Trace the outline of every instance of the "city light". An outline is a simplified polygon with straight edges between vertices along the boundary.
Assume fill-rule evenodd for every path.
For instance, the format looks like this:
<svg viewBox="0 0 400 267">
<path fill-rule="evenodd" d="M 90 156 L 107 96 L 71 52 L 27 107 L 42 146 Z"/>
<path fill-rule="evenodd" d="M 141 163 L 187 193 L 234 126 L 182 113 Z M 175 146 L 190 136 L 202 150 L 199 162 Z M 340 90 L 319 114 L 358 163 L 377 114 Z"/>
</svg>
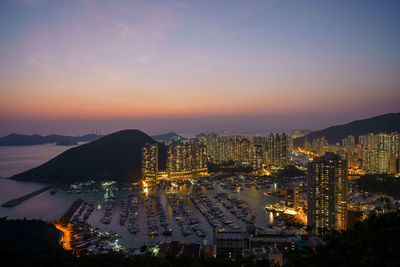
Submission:
<svg viewBox="0 0 400 267">
<path fill-rule="evenodd" d="M 72 226 L 69 224 L 66 226 L 60 223 L 56 222 L 54 224 L 57 229 L 62 232 L 61 242 L 64 249 L 67 250 L 72 250 L 71 244 L 72 232 Z"/>
</svg>

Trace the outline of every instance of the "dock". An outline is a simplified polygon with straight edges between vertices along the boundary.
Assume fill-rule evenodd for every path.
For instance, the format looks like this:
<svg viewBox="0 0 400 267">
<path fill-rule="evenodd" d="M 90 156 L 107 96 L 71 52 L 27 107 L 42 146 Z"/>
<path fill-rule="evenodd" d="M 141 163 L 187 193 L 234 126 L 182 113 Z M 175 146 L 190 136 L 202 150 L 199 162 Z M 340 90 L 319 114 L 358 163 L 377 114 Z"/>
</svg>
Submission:
<svg viewBox="0 0 400 267">
<path fill-rule="evenodd" d="M 59 220 L 60 223 L 66 225 L 68 224 L 71 218 L 84 201 L 83 199 L 79 198 L 72 203 L 70 207 L 63 215 Z"/>
<path fill-rule="evenodd" d="M 2 204 L 2 207 L 13 207 L 18 205 L 24 201 L 37 195 L 50 189 L 59 185 L 59 183 L 55 183 L 55 184 L 50 185 L 43 188 L 30 193 L 18 198 L 14 199 L 11 200 Z"/>
</svg>

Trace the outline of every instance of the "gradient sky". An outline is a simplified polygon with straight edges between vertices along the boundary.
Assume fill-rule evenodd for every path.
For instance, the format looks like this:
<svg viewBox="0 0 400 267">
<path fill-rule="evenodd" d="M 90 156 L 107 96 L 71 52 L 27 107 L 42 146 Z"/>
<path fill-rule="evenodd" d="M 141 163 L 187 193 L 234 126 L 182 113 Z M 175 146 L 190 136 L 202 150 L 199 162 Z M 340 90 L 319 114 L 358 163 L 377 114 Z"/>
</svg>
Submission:
<svg viewBox="0 0 400 267">
<path fill-rule="evenodd" d="M 105 133 L 125 128 L 138 128 L 148 132 L 162 132 L 172 130 L 188 133 L 203 131 L 262 131 L 268 129 L 310 128 L 316 129 L 390 112 L 400 112 L 400 1 L 339 0 L 225 1 L 107 1 L 1 0 L 0 5 L 0 136 L 13 132 L 48 134 L 52 133 L 83 134 L 93 129 L 101 129 Z"/>
</svg>

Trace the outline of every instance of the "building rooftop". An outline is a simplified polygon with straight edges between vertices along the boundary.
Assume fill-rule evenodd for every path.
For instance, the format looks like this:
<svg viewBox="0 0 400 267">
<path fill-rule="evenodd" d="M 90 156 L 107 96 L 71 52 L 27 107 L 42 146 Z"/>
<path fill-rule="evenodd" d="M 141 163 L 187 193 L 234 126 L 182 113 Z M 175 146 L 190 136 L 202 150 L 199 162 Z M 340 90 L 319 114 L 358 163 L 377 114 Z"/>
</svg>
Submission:
<svg viewBox="0 0 400 267">
<path fill-rule="evenodd" d="M 240 240 L 249 238 L 249 237 L 248 233 L 244 232 L 216 232 L 216 239 L 221 240 Z"/>
</svg>

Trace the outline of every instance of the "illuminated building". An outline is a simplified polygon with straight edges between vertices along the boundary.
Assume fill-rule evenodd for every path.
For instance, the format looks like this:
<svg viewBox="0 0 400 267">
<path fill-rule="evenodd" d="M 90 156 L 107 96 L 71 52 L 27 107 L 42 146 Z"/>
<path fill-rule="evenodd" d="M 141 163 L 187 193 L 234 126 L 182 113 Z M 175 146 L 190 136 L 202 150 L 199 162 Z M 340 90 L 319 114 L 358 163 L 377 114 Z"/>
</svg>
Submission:
<svg viewBox="0 0 400 267">
<path fill-rule="evenodd" d="M 400 159 L 398 158 L 393 157 L 390 159 L 389 166 L 389 173 L 391 174 L 395 174 L 396 176 L 400 176 Z"/>
<path fill-rule="evenodd" d="M 304 147 L 303 147 L 305 151 L 311 151 L 311 144 L 307 137 L 306 137 L 304 141 Z"/>
<path fill-rule="evenodd" d="M 267 156 L 269 166 L 273 168 L 283 168 L 287 166 L 288 160 L 288 137 L 287 135 L 283 133 L 284 134 L 269 135 L 267 141 L 267 152 L 268 158 Z"/>
<path fill-rule="evenodd" d="M 311 227 L 312 231 L 318 234 L 322 228 L 341 230 L 346 230 L 347 220 L 347 161 L 334 154 L 329 152 L 324 155 L 324 156 L 316 158 L 308 164 L 308 211 L 307 224 Z"/>
<path fill-rule="evenodd" d="M 287 206 L 289 206 L 296 210 L 299 206 L 299 200 L 300 188 L 297 186 L 293 186 L 293 185 L 287 189 L 286 202 Z"/>
<path fill-rule="evenodd" d="M 154 179 L 157 177 L 158 171 L 158 146 L 157 142 L 152 144 L 148 143 L 142 147 L 142 153 L 141 151 L 142 159 L 142 178 L 145 179 Z"/>
<path fill-rule="evenodd" d="M 195 143 L 200 144 L 205 146 L 207 150 L 207 156 L 209 161 L 215 163 L 221 163 L 231 161 L 241 165 L 250 166 L 256 170 L 260 170 L 265 162 L 266 137 L 260 137 L 232 136 L 219 136 L 215 134 L 206 135 L 204 134 L 196 135 Z"/>
<path fill-rule="evenodd" d="M 355 144 L 355 136 L 351 135 L 347 136 L 346 138 L 342 139 L 342 145 L 345 146 L 354 146 Z"/>
<path fill-rule="evenodd" d="M 261 147 L 264 151 L 266 150 L 267 142 L 267 137 L 258 136 L 254 136 L 252 137 L 251 138 L 252 144 L 255 146 L 261 146 Z"/>
<path fill-rule="evenodd" d="M 329 146 L 328 142 L 324 136 L 320 137 L 322 138 L 317 138 L 312 141 L 311 146 L 311 151 L 317 154 L 322 155 L 329 150 L 328 147 Z"/>
<path fill-rule="evenodd" d="M 219 136 L 215 134 L 200 134 L 196 136 L 195 142 L 206 147 L 207 151 L 207 155 L 208 161 L 216 163 L 220 163 L 225 162 L 227 161 L 226 156 L 226 143 L 224 138 Z"/>
<path fill-rule="evenodd" d="M 362 167 L 364 171 L 368 173 L 381 174 L 388 173 L 389 169 L 389 154 L 385 151 L 372 149 L 374 150 L 364 150 L 362 155 L 363 159 Z"/>
<path fill-rule="evenodd" d="M 381 133 L 377 134 L 370 133 L 358 136 L 358 141 L 356 144 L 356 137 L 352 135 L 343 138 L 341 144 L 329 144 L 324 137 L 316 138 L 310 144 L 309 139 L 305 138 L 304 145 L 304 150 L 318 155 L 322 155 L 327 152 L 332 152 L 347 160 L 348 167 L 354 170 L 359 170 L 364 173 L 377 174 L 391 174 L 398 175 L 397 163 L 400 157 L 400 134 L 396 133 Z"/>
<path fill-rule="evenodd" d="M 201 172 L 207 172 L 207 150 L 205 146 L 201 144 L 194 142 L 189 143 L 173 144 L 167 144 L 167 173 L 170 178 L 175 177 L 184 177 L 192 175 Z"/>
<path fill-rule="evenodd" d="M 253 170 L 259 170 L 263 168 L 264 158 L 264 149 L 262 145 L 253 145 L 252 165 Z"/>
<path fill-rule="evenodd" d="M 388 173 L 395 174 L 395 168 L 392 167 L 394 163 L 400 156 L 400 135 L 397 133 L 393 133 L 389 134 L 385 133 L 373 134 L 368 134 L 359 136 L 359 144 L 361 148 L 362 152 L 362 167 L 364 171 L 368 173 L 383 174 Z"/>
<path fill-rule="evenodd" d="M 247 138 L 243 136 L 231 136 L 225 138 L 226 146 L 226 156 L 227 160 L 230 160 L 238 162 L 250 162 L 252 158 L 252 145 L 251 141 Z"/>
<path fill-rule="evenodd" d="M 303 130 L 292 130 L 291 133 L 291 138 L 293 139 L 305 136 L 312 132 L 311 130 L 307 130 L 301 129 Z"/>
<path fill-rule="evenodd" d="M 293 149 L 293 139 L 302 137 L 307 135 L 311 133 L 313 131 L 307 130 L 301 129 L 303 130 L 292 130 L 289 136 L 288 137 L 288 144 L 289 152 L 292 153 Z M 310 151 L 310 149 L 304 148 L 308 151 Z M 308 142 L 308 139 L 307 140 Z"/>
</svg>

